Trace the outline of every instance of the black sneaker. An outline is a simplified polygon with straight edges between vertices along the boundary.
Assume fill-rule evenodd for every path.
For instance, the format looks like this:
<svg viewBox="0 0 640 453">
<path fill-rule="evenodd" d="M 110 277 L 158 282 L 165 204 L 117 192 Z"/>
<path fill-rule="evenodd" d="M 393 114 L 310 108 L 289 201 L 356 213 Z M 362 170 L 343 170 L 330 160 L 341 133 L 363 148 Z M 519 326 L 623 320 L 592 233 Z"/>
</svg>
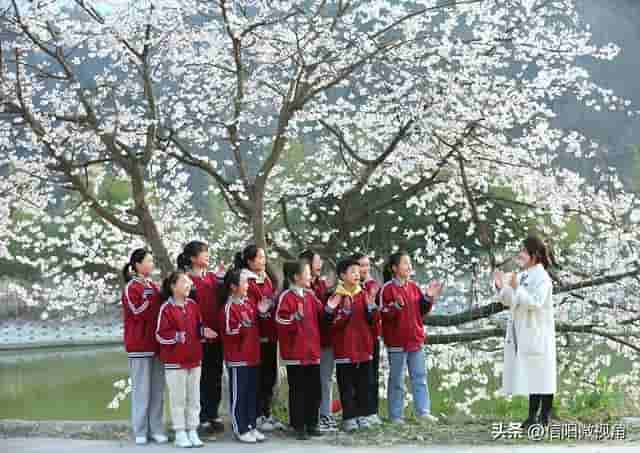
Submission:
<svg viewBox="0 0 640 453">
<path fill-rule="evenodd" d="M 307 433 L 309 437 L 321 437 L 325 434 L 322 432 L 317 428 L 307 429 Z"/>
<path fill-rule="evenodd" d="M 534 419 L 528 418 L 523 422 L 522 421 L 521 425 L 523 432 L 528 432 L 529 427 L 531 426 L 539 423 L 537 419 Z"/>
<path fill-rule="evenodd" d="M 318 426 L 318 430 L 321 432 L 333 432 L 337 431 L 337 425 L 332 417 L 328 416 L 321 416 L 319 422 Z"/>
<path fill-rule="evenodd" d="M 306 431 L 302 430 L 296 430 L 295 432 L 295 436 L 296 440 L 302 440 L 300 441 L 309 440 L 309 437 Z"/>
<path fill-rule="evenodd" d="M 206 434 L 204 435 L 211 434 L 222 433 L 225 429 L 224 425 L 220 419 L 210 420 L 202 422 L 198 428 L 198 431 L 202 434 Z"/>
</svg>

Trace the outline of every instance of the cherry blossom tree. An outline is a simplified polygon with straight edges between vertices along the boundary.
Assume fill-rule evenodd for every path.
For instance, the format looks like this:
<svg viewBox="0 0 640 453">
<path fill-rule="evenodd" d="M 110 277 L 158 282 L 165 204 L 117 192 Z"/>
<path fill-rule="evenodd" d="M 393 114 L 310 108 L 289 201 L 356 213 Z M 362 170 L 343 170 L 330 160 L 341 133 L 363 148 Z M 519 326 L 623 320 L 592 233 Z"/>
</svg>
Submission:
<svg viewBox="0 0 640 453">
<path fill-rule="evenodd" d="M 50 284 L 40 289 L 53 304 L 91 307 L 78 301 L 114 298 L 118 265 L 135 245 L 148 244 L 163 272 L 170 270 L 179 247 L 193 237 L 206 237 L 215 253 L 236 249 L 249 239 L 278 257 L 289 258 L 311 246 L 330 259 L 357 250 L 371 252 L 379 265 L 384 253 L 408 245 L 422 276 L 445 278 L 451 294 L 440 313 L 426 318 L 434 347 L 450 358 L 473 347 L 464 365 L 504 334 L 496 315 L 505 308 L 492 301 L 491 274 L 507 265 L 525 233 L 536 230 L 551 242 L 562 267 L 554 272 L 561 318 L 558 330 L 568 345 L 598 337 L 627 354 L 638 352 L 639 199 L 605 163 L 606 152 L 593 138 L 555 127 L 553 103 L 575 98 L 587 108 L 615 115 L 636 115 L 629 101 L 594 83 L 582 63 L 586 59 L 612 60 L 620 50 L 613 44 L 593 44 L 588 24 L 582 23 L 573 0 L 261 1 L 45 1 L 26 3 L 14 0 L 2 4 L 2 27 L 12 38 L 3 42 L 0 78 L 0 146 L 3 150 L 0 192 L 7 201 L 0 225 L 0 251 L 38 270 Z M 221 201 L 220 225 L 212 232 L 199 204 L 204 196 L 192 189 L 197 178 L 206 178 L 206 196 Z M 113 183 L 123 187 L 127 196 L 114 201 L 101 196 Z M 594 163 L 590 174 L 579 173 L 571 163 L 584 158 Z M 389 245 L 379 249 L 368 238 L 381 235 Z M 303 159 L 291 159 L 301 147 Z M 626 378 L 638 379 L 638 367 Z M 485 361 L 496 359 L 487 351 Z"/>
</svg>

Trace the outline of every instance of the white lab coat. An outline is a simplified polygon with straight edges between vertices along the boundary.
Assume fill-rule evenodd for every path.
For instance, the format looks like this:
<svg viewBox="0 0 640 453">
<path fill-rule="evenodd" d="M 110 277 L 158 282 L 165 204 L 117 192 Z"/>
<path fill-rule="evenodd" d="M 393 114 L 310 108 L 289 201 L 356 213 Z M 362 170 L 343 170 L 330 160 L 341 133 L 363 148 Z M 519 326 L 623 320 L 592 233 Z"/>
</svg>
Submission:
<svg viewBox="0 0 640 453">
<path fill-rule="evenodd" d="M 539 264 L 518 275 L 519 286 L 515 291 L 508 284 L 499 292 L 499 297 L 503 304 L 510 307 L 510 318 L 507 324 L 504 352 L 503 391 L 507 395 L 556 394 L 557 383 L 555 326 L 552 296 L 552 280 L 542 265 Z"/>
</svg>

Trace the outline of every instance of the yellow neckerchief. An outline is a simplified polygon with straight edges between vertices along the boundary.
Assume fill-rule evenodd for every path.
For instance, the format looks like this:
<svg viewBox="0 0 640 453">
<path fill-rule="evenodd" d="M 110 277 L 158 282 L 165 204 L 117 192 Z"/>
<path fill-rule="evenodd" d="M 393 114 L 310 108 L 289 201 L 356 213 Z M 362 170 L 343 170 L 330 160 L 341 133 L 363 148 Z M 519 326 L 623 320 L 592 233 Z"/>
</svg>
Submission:
<svg viewBox="0 0 640 453">
<path fill-rule="evenodd" d="M 335 291 L 336 295 L 353 297 L 355 296 L 362 291 L 360 284 L 356 284 L 356 285 L 351 292 L 344 287 L 343 282 L 339 282 L 339 283 Z"/>
</svg>

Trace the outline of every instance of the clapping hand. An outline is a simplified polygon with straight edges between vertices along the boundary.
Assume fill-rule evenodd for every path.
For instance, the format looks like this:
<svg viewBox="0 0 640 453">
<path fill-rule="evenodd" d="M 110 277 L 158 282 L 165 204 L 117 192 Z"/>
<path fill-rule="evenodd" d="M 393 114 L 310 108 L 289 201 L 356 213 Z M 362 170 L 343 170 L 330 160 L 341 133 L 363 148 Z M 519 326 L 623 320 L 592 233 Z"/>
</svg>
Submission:
<svg viewBox="0 0 640 453">
<path fill-rule="evenodd" d="M 267 313 L 270 310 L 271 306 L 271 302 L 268 298 L 264 298 L 259 302 L 257 307 L 259 312 L 263 314 Z"/>
<path fill-rule="evenodd" d="M 295 317 L 296 320 L 303 320 L 304 318 L 304 304 L 301 302 L 299 302 L 297 306 L 297 310 L 294 317 Z"/>
<path fill-rule="evenodd" d="M 252 327 L 253 324 L 249 318 L 246 312 L 242 312 L 241 316 L 242 318 L 241 323 L 243 327 L 248 328 Z"/>
<path fill-rule="evenodd" d="M 516 272 L 512 273 L 510 283 L 510 285 L 515 291 L 518 287 L 518 277 Z"/>
<path fill-rule="evenodd" d="M 427 296 L 431 298 L 432 300 L 436 300 L 442 293 L 444 285 L 440 282 L 436 280 L 432 280 L 429 284 L 426 290 L 426 292 Z"/>
<path fill-rule="evenodd" d="M 203 330 L 204 337 L 208 339 L 214 339 L 218 337 L 217 333 L 213 330 L 211 328 L 205 327 Z"/>
<path fill-rule="evenodd" d="M 332 311 L 334 310 L 339 306 L 341 297 L 338 295 L 334 295 L 327 300 L 327 305 Z"/>
<path fill-rule="evenodd" d="M 503 287 L 504 277 L 504 273 L 501 271 L 497 271 L 494 276 L 494 281 L 495 287 L 500 291 Z"/>
</svg>

